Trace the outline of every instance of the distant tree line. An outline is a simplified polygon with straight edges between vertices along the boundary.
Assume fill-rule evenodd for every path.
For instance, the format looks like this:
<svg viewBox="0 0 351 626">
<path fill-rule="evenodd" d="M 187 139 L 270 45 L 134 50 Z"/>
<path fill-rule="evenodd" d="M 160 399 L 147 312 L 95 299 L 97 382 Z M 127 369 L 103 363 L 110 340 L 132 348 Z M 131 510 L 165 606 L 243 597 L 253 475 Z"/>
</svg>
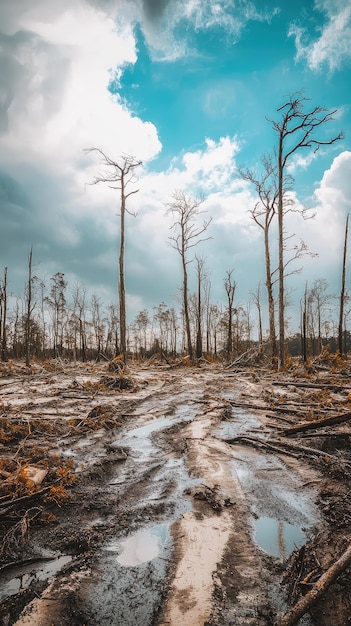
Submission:
<svg viewBox="0 0 351 626">
<path fill-rule="evenodd" d="M 1 357 L 4 362 L 10 358 L 24 358 L 29 367 L 31 359 L 62 358 L 81 361 L 109 359 L 123 353 L 121 346 L 118 308 L 115 303 L 104 306 L 95 294 L 88 297 L 84 284 L 69 286 L 64 274 L 59 271 L 47 281 L 33 274 L 32 249 L 28 256 L 28 276 L 23 295 L 8 294 L 8 268 L 4 269 L 0 284 L 0 329 Z M 184 305 L 177 309 L 162 302 L 150 310 L 142 309 L 126 328 L 126 358 L 147 359 L 156 354 L 164 358 L 169 358 L 189 355 L 189 340 L 195 348 L 195 358 L 206 357 L 223 359 L 232 361 L 250 348 L 256 348 L 259 353 L 271 354 L 269 330 L 262 332 L 262 312 L 258 289 L 245 306 L 235 301 L 236 283 L 233 278 L 233 270 L 228 270 L 223 280 L 223 293 L 225 304 L 211 303 L 211 284 L 206 274 L 204 259 L 197 259 L 197 291 L 188 294 L 188 323 L 185 322 Z M 339 349 L 338 330 L 339 298 L 328 293 L 327 280 L 319 279 L 306 291 L 301 303 L 301 319 L 300 332 L 288 336 L 286 340 L 286 351 L 293 356 L 300 355 L 306 359 L 318 355 L 328 344 L 332 353 Z M 351 310 L 349 297 L 345 297 L 343 331 L 343 353 L 351 349 L 350 333 L 346 329 Z"/>
</svg>

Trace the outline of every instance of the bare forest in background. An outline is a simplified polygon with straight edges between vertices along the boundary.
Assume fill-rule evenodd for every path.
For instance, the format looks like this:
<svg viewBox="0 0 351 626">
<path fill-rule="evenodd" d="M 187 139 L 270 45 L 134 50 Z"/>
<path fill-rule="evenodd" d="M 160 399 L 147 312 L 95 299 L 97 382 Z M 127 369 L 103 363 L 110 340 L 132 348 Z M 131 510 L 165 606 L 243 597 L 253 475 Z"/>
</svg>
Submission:
<svg viewBox="0 0 351 626">
<path fill-rule="evenodd" d="M 350 311 L 346 272 L 347 256 L 348 216 L 346 220 L 343 254 L 340 259 L 340 294 L 330 294 L 327 280 L 318 277 L 312 285 L 307 285 L 295 319 L 301 319 L 292 332 L 289 322 L 289 296 L 286 284 L 288 276 L 302 272 L 294 263 L 310 252 L 304 242 L 295 243 L 295 235 L 287 232 L 286 217 L 290 212 L 300 213 L 302 218 L 308 217 L 308 210 L 295 205 L 292 193 L 294 182 L 289 169 L 290 162 L 299 151 L 317 150 L 322 146 L 331 145 L 343 138 L 342 131 L 333 136 L 325 135 L 325 128 L 335 117 L 337 110 L 330 111 L 318 105 L 311 107 L 303 92 L 296 92 L 277 110 L 278 119 L 269 121 L 276 140 L 273 153 L 263 155 L 255 168 L 238 170 L 242 179 L 250 183 L 256 192 L 257 202 L 249 211 L 252 219 L 263 233 L 262 262 L 265 268 L 265 283 L 257 288 L 246 303 L 236 301 L 235 269 L 228 269 L 223 279 L 223 304 L 211 302 L 211 276 L 205 258 L 194 253 L 194 247 L 210 238 L 206 232 L 212 218 L 201 220 L 203 198 L 192 197 L 183 190 L 175 189 L 165 207 L 173 221 L 168 243 L 179 254 L 182 274 L 178 309 L 163 302 L 157 304 L 152 310 L 142 309 L 128 326 L 127 322 L 125 277 L 128 272 L 125 262 L 125 219 L 132 214 L 127 205 L 128 198 L 140 190 L 135 188 L 137 170 L 142 162 L 127 154 L 114 161 L 99 148 L 90 148 L 84 152 L 96 154 L 100 159 L 100 169 L 90 185 L 106 184 L 117 192 L 120 223 L 116 301 L 107 306 L 95 295 L 89 295 L 84 284 L 68 285 L 64 273 L 58 272 L 48 280 L 35 275 L 32 247 L 28 255 L 27 278 L 23 295 L 9 293 L 8 267 L 4 268 L 0 283 L 0 335 L 1 359 L 25 358 L 27 367 L 33 357 L 41 358 L 60 357 L 72 360 L 109 359 L 121 354 L 125 361 L 129 358 L 147 358 L 159 353 L 163 358 L 188 356 L 191 363 L 201 358 L 223 358 L 231 362 L 252 349 L 260 357 L 267 356 L 273 365 L 284 369 L 287 357 L 301 354 L 305 362 L 325 350 L 338 351 L 341 356 L 350 349 L 350 335 L 347 328 Z M 194 293 L 189 290 L 190 267 L 196 287 Z M 276 229 L 278 240 L 272 234 L 272 224 Z M 267 330 L 263 323 L 267 316 Z"/>
</svg>

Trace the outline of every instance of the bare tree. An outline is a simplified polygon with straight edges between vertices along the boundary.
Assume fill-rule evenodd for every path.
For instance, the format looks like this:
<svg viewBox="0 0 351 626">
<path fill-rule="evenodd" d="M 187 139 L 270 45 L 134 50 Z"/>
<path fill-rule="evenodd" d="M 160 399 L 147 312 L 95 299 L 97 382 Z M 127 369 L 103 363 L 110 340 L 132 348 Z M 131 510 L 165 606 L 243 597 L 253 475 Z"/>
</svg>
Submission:
<svg viewBox="0 0 351 626">
<path fill-rule="evenodd" d="M 226 275 L 224 282 L 225 289 L 226 291 L 228 304 L 227 308 L 228 312 L 228 329 L 226 346 L 226 350 L 228 357 L 232 353 L 233 347 L 233 304 L 236 287 L 236 281 L 232 280 L 233 269 L 227 270 Z"/>
<path fill-rule="evenodd" d="M 97 184 L 101 182 L 108 183 L 110 188 L 120 190 L 120 235 L 119 258 L 118 264 L 119 268 L 118 293 L 119 297 L 119 316 L 120 338 L 120 350 L 123 355 L 124 361 L 126 361 L 127 355 L 126 328 L 126 306 L 125 283 L 125 214 L 127 213 L 136 216 L 126 208 L 126 202 L 129 197 L 139 191 L 137 188 L 127 192 L 127 188 L 131 185 L 135 184 L 137 180 L 135 171 L 142 163 L 133 156 L 123 155 L 117 162 L 108 156 L 99 148 L 93 147 L 85 152 L 97 152 L 101 158 L 101 164 L 105 169 L 96 176 L 91 184 Z"/>
<path fill-rule="evenodd" d="M 261 352 L 263 348 L 263 337 L 262 322 L 261 301 L 260 284 L 259 282 L 257 288 L 256 292 L 252 293 L 252 298 L 255 305 L 257 309 L 258 319 L 258 334 L 259 352 Z"/>
<path fill-rule="evenodd" d="M 171 227 L 175 233 L 174 235 L 169 237 L 170 245 L 180 254 L 182 265 L 183 278 L 182 291 L 187 347 L 191 362 L 194 360 L 194 353 L 191 336 L 188 296 L 188 264 L 193 260 L 188 257 L 189 250 L 197 245 L 202 241 L 208 240 L 210 237 L 201 238 L 201 236 L 207 229 L 212 219 L 203 222 L 199 227 L 196 222 L 199 215 L 204 212 L 199 209 L 204 200 L 193 198 L 185 194 L 183 190 L 175 190 L 172 195 L 172 201 L 167 204 L 167 213 L 171 213 L 174 217 L 175 221 Z"/>
<path fill-rule="evenodd" d="M 105 349 L 105 353 L 110 354 L 112 350 L 116 356 L 119 351 L 119 338 L 118 334 L 119 322 L 117 311 L 117 307 L 111 303 L 108 307 L 107 330 Z"/>
<path fill-rule="evenodd" d="M 344 313 L 345 291 L 346 269 L 347 246 L 348 232 L 348 227 L 349 215 L 347 215 L 345 229 L 344 243 L 343 252 L 342 279 L 340 299 L 339 327 L 338 328 L 338 348 L 341 356 L 343 353 L 343 319 Z"/>
<path fill-rule="evenodd" d="M 165 355 L 167 357 L 169 345 L 168 347 L 169 323 L 169 311 L 165 302 L 161 302 L 157 307 L 154 307 L 154 319 L 158 326 L 159 333 L 158 340 L 159 349 L 162 356 Z"/>
<path fill-rule="evenodd" d="M 265 282 L 267 293 L 269 321 L 269 337 L 271 352 L 273 359 L 277 356 L 276 332 L 275 317 L 275 306 L 273 290 L 274 281 L 273 276 L 275 272 L 272 268 L 271 257 L 270 234 L 270 229 L 273 219 L 276 215 L 278 196 L 277 168 L 271 156 L 264 155 L 261 160 L 262 164 L 262 173 L 259 177 L 252 169 L 240 170 L 240 174 L 243 179 L 253 184 L 259 199 L 250 213 L 252 218 L 258 226 L 262 229 L 264 238 L 265 270 Z"/>
<path fill-rule="evenodd" d="M 77 283 L 72 290 L 73 302 L 72 320 L 74 329 L 74 353 L 76 359 L 77 349 L 77 333 L 79 337 L 79 354 L 82 361 L 85 362 L 87 358 L 86 353 L 87 349 L 86 326 L 86 321 L 85 317 L 86 313 L 86 289 L 83 283 Z"/>
<path fill-rule="evenodd" d="M 222 317 L 222 312 L 220 306 L 216 304 L 208 304 L 207 327 L 207 353 L 212 352 L 215 357 L 217 357 L 218 341 L 218 333 Z"/>
<path fill-rule="evenodd" d="M 3 277 L 2 283 L 0 283 L 0 331 L 1 353 L 1 359 L 6 362 L 8 360 L 7 351 L 7 287 L 7 267 L 5 267 Z"/>
<path fill-rule="evenodd" d="M 46 329 L 45 306 L 46 298 L 45 294 L 46 290 L 46 285 L 44 279 L 39 279 L 38 285 L 40 293 L 40 313 L 42 333 L 42 346 L 41 351 L 44 356 L 46 349 L 46 335 L 47 329 Z"/>
<path fill-rule="evenodd" d="M 96 359 L 99 363 L 101 354 L 103 342 L 104 332 L 104 323 L 101 317 L 101 302 L 99 298 L 96 294 L 93 294 L 91 300 L 92 323 L 94 331 L 96 350 L 97 354 Z"/>
<path fill-rule="evenodd" d="M 307 281 L 306 284 L 304 293 L 303 304 L 301 301 L 301 349 L 304 363 L 308 362 L 307 361 L 307 303 L 308 299 L 307 294 Z"/>
<path fill-rule="evenodd" d="M 287 166 L 291 158 L 298 151 L 304 148 L 311 148 L 317 151 L 321 145 L 331 145 L 343 137 L 342 132 L 330 139 L 316 139 L 314 135 L 316 131 L 332 120 L 337 110 L 328 111 L 325 107 L 315 106 L 305 112 L 305 106 L 308 99 L 303 96 L 301 91 L 291 95 L 288 101 L 276 110 L 281 116 L 278 121 L 270 120 L 273 128 L 277 135 L 277 150 L 276 154 L 278 178 L 278 229 L 279 251 L 279 355 L 281 366 L 284 366 L 285 358 L 285 309 L 284 276 L 284 203 L 286 186 Z"/>
<path fill-rule="evenodd" d="M 145 358 L 147 349 L 147 331 L 150 320 L 149 319 L 149 314 L 147 309 L 144 309 L 139 312 L 134 321 L 134 325 L 136 330 L 137 342 L 136 347 L 139 354 L 141 358 Z"/>
<path fill-rule="evenodd" d="M 324 279 L 318 279 L 314 281 L 311 289 L 305 292 L 305 302 L 304 306 L 305 318 L 305 333 L 309 335 L 310 339 L 312 354 L 314 356 L 322 351 L 322 316 L 324 312 L 325 306 L 332 296 L 327 294 L 326 292 L 328 285 L 327 281 Z"/>
<path fill-rule="evenodd" d="M 64 277 L 64 273 L 58 271 L 54 276 L 50 278 L 51 283 L 50 294 L 45 299 L 50 308 L 53 322 L 53 348 L 55 356 L 61 356 L 63 347 L 63 333 L 65 321 L 66 309 L 66 298 L 65 294 L 67 286 L 67 282 Z"/>
<path fill-rule="evenodd" d="M 26 284 L 25 295 L 25 358 L 26 366 L 30 368 L 30 344 L 31 330 L 32 314 L 35 307 L 35 302 L 33 305 L 33 284 L 36 278 L 32 273 L 32 253 L 33 251 L 31 246 L 28 256 L 28 279 Z"/>
<path fill-rule="evenodd" d="M 211 336 L 211 306 L 210 302 L 211 292 L 211 284 L 210 280 L 207 280 L 205 285 L 204 298 L 205 315 L 206 323 L 206 354 L 210 354 L 211 350 L 210 348 L 211 340 L 210 342 Z"/>
<path fill-rule="evenodd" d="M 202 325 L 203 313 L 202 294 L 203 284 L 205 277 L 205 262 L 204 258 L 196 256 L 197 289 L 196 318 L 196 358 L 201 358 L 203 354 L 203 334 Z"/>
</svg>

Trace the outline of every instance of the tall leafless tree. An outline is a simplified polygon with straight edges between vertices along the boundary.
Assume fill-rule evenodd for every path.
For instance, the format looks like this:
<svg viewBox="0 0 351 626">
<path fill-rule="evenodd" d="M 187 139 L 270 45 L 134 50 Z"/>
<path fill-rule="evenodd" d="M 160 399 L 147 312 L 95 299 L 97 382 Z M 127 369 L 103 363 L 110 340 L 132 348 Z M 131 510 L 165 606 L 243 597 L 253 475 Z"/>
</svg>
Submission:
<svg viewBox="0 0 351 626">
<path fill-rule="evenodd" d="M 345 293 L 346 271 L 347 244 L 348 234 L 348 227 L 349 215 L 347 215 L 345 229 L 344 241 L 343 254 L 342 277 L 341 289 L 340 300 L 339 321 L 338 332 L 338 348 L 341 356 L 343 353 L 343 329 L 344 313 Z"/>
<path fill-rule="evenodd" d="M 328 285 L 326 279 L 316 279 L 313 284 L 307 295 L 307 315 L 308 313 L 307 325 L 310 337 L 313 357 L 314 356 L 322 351 L 322 317 L 325 312 L 327 303 L 331 300 L 332 296 L 326 293 Z"/>
<path fill-rule="evenodd" d="M 204 258 L 196 255 L 197 290 L 196 317 L 196 358 L 201 358 L 203 354 L 203 326 L 202 322 L 203 318 L 203 304 L 202 300 L 203 284 L 205 277 L 205 262 Z"/>
<path fill-rule="evenodd" d="M 227 270 L 226 275 L 224 282 L 225 290 L 227 295 L 228 327 L 226 346 L 226 350 L 228 358 L 232 352 L 233 348 L 233 306 L 234 298 L 236 287 L 236 281 L 232 279 L 233 269 Z"/>
<path fill-rule="evenodd" d="M 123 154 L 117 162 L 108 156 L 99 148 L 94 147 L 85 151 L 89 153 L 96 152 L 100 155 L 101 160 L 101 164 L 105 169 L 98 174 L 91 184 L 108 183 L 109 188 L 120 190 L 120 239 L 118 264 L 119 272 L 118 288 L 119 302 L 120 351 L 125 361 L 127 360 L 126 319 L 125 269 L 125 217 L 126 213 L 133 215 L 126 207 L 126 202 L 129 197 L 140 190 L 134 189 L 127 191 L 129 187 L 137 182 L 136 173 L 136 169 L 143 163 L 132 156 Z"/>
<path fill-rule="evenodd" d="M 197 221 L 198 216 L 204 211 L 199 210 L 203 200 L 194 198 L 188 195 L 183 190 L 175 190 L 172 195 L 172 201 L 166 205 L 168 214 L 172 214 L 175 220 L 171 228 L 175 234 L 169 237 L 170 245 L 180 254 L 183 274 L 182 294 L 185 324 L 187 347 L 191 362 L 194 360 L 194 352 L 192 343 L 188 299 L 188 264 L 193 260 L 188 257 L 189 250 L 197 245 L 202 241 L 208 240 L 210 237 L 201 238 L 201 236 L 207 229 L 211 221 L 211 218 L 199 225 Z"/>
<path fill-rule="evenodd" d="M 1 358 L 4 362 L 8 360 L 7 353 L 7 267 L 5 267 L 3 277 L 2 283 L 0 283 L 0 331 L 1 353 Z"/>
<path fill-rule="evenodd" d="M 265 283 L 267 292 L 269 323 L 269 338 L 271 353 L 273 360 L 277 355 L 276 331 L 275 316 L 275 306 L 273 289 L 275 280 L 274 277 L 276 270 L 272 269 L 271 256 L 270 231 L 273 219 L 276 215 L 279 192 L 278 184 L 277 169 L 274 159 L 269 155 L 265 155 L 261 158 L 262 168 L 261 175 L 256 174 L 253 169 L 240 170 L 240 174 L 243 179 L 253 184 L 259 200 L 250 212 L 252 218 L 258 226 L 262 229 L 264 238 L 265 272 Z"/>
<path fill-rule="evenodd" d="M 322 145 L 330 145 L 344 137 L 341 132 L 329 139 L 315 139 L 316 131 L 322 131 L 325 124 L 333 120 L 337 109 L 329 111 L 324 107 L 318 105 L 305 111 L 305 107 L 308 100 L 301 92 L 295 92 L 288 100 L 276 110 L 280 115 L 279 121 L 269 120 L 277 136 L 277 149 L 276 154 L 278 178 L 278 227 L 279 249 L 279 350 L 280 365 L 284 367 L 285 357 L 285 300 L 284 277 L 284 204 L 286 184 L 287 167 L 291 158 L 300 150 L 306 148 L 311 148 L 316 152 Z"/>
<path fill-rule="evenodd" d="M 33 275 L 32 268 L 32 262 L 33 250 L 31 246 L 28 256 L 28 279 L 26 284 L 25 293 L 25 316 L 24 320 L 25 328 L 25 358 L 26 366 L 30 368 L 30 344 L 31 332 L 32 314 L 35 307 L 35 303 L 33 303 L 33 284 L 36 279 Z"/>
<path fill-rule="evenodd" d="M 45 299 L 45 300 L 49 306 L 53 323 L 53 351 L 55 356 L 61 356 L 63 348 L 63 336 L 65 323 L 65 319 L 67 315 L 66 304 L 66 295 L 67 282 L 64 277 L 64 273 L 58 272 L 50 278 L 51 283 L 50 294 Z"/>
<path fill-rule="evenodd" d="M 304 363 L 308 362 L 307 361 L 307 303 L 308 299 L 307 294 L 307 283 L 306 283 L 303 300 L 301 303 L 301 350 Z"/>
<path fill-rule="evenodd" d="M 150 322 L 149 317 L 148 309 L 144 309 L 139 312 L 134 321 L 134 325 L 136 330 L 137 336 L 137 345 L 139 354 L 141 358 L 145 358 L 147 349 L 147 330 Z"/>
<path fill-rule="evenodd" d="M 100 359 L 103 342 L 104 330 L 104 322 L 101 317 L 101 302 L 98 296 L 94 292 L 91 299 L 92 324 L 94 331 L 96 350 L 97 354 L 96 359 L 99 363 Z"/>
<path fill-rule="evenodd" d="M 256 291 L 251 294 L 252 296 L 253 302 L 255 305 L 257 309 L 258 321 L 258 334 L 259 352 L 262 352 L 263 346 L 263 333 L 262 324 L 261 297 L 261 293 L 260 284 L 259 282 Z"/>
</svg>

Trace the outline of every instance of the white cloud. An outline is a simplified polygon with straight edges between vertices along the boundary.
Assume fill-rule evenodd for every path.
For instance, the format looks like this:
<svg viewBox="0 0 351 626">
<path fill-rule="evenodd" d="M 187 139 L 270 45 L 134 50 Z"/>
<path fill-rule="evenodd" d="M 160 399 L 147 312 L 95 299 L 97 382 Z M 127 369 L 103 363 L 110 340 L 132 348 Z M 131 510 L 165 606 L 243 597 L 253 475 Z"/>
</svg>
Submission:
<svg viewBox="0 0 351 626">
<path fill-rule="evenodd" d="M 162 172 L 145 172 L 138 183 L 142 192 L 132 199 L 138 213 L 137 223 L 142 219 L 143 227 L 150 229 L 150 236 L 164 236 L 169 226 L 169 220 L 165 220 L 163 234 L 160 217 L 166 213 L 166 206 L 171 200 L 172 192 L 176 189 L 182 189 L 196 197 L 207 197 L 206 205 L 211 194 L 217 194 L 217 198 L 228 198 L 238 186 L 238 182 L 235 178 L 236 168 L 235 157 L 239 150 L 239 145 L 236 138 L 222 137 L 216 142 L 211 139 L 206 139 L 204 147 L 192 152 L 187 152 L 179 159 L 175 159 L 167 170 Z M 160 220 L 160 225 L 156 228 L 156 220 Z M 144 220 L 145 210 L 149 216 Z"/>
<path fill-rule="evenodd" d="M 182 12 L 188 20 L 194 23 L 196 29 L 203 29 L 219 27 L 228 33 L 234 36 L 239 35 L 242 30 L 250 20 L 269 21 L 277 12 L 276 8 L 271 11 L 265 9 L 257 8 L 256 3 L 249 0 L 243 3 L 239 6 L 235 0 L 218 0 L 214 2 L 211 0 L 185 0 L 182 8 Z"/>
<path fill-rule="evenodd" d="M 287 171 L 292 175 L 300 169 L 306 170 L 309 166 L 317 157 L 317 152 L 311 151 L 305 156 L 300 155 L 302 154 L 295 153 L 290 161 L 287 166 Z"/>
<path fill-rule="evenodd" d="M 234 0 L 179 0 L 163 0 L 156 2 L 144 2 L 148 6 L 152 4 L 154 8 L 150 16 L 150 11 L 145 11 L 143 17 L 141 12 L 133 14 L 136 21 L 141 20 L 144 34 L 149 47 L 154 57 L 163 61 L 173 61 L 190 54 L 197 54 L 192 38 L 194 32 L 214 28 L 220 29 L 224 36 L 228 36 L 234 41 L 239 37 L 249 21 L 270 21 L 278 11 L 277 7 L 270 10 L 257 8 L 256 3 L 250 0 L 246 0 L 239 4 Z M 184 26 L 181 38 L 179 34 L 180 26 Z M 138 5 L 137 0 L 133 6 Z"/>
<path fill-rule="evenodd" d="M 107 90 L 112 71 L 119 73 L 125 64 L 136 62 L 135 38 L 130 25 L 112 19 L 113 13 L 106 13 L 95 4 L 86 0 L 15 0 L 2 0 L 0 9 L 0 187 L 2 220 L 1 247 L 3 262 L 11 268 L 11 276 L 15 276 L 20 265 L 24 268 L 29 247 L 33 244 L 35 260 L 40 262 L 40 273 L 62 271 L 73 280 L 83 280 L 88 285 L 115 284 L 117 263 L 115 255 L 118 221 L 116 217 L 118 202 L 103 186 L 87 188 L 86 184 L 92 180 L 98 169 L 98 159 L 83 154 L 83 149 L 96 145 L 116 159 L 122 153 L 134 154 L 146 162 L 156 156 L 161 147 L 155 126 L 149 122 L 133 115 L 124 103 Z M 21 293 L 21 282 L 11 287 Z M 117 10 L 114 1 L 109 8 Z"/>
<path fill-rule="evenodd" d="M 335 157 L 330 168 L 326 170 L 322 179 L 320 186 L 315 192 L 317 198 L 321 209 L 322 209 L 326 227 L 325 230 L 328 230 L 328 225 L 347 213 L 351 208 L 351 151 L 345 151 Z"/>
<path fill-rule="evenodd" d="M 81 0 L 77 0 L 68 8 L 64 2 L 60 15 L 55 8 L 55 20 L 48 18 L 41 2 L 34 3 L 33 11 L 24 11 L 18 15 L 17 34 L 6 38 L 7 56 L 12 58 L 13 69 L 19 78 L 16 84 L 16 90 L 5 84 L 11 94 L 7 99 L 5 132 L 1 138 L 8 162 L 18 159 L 19 152 L 23 161 L 46 162 L 47 167 L 53 166 L 56 170 L 61 167 L 65 171 L 76 167 L 75 163 L 81 159 L 81 150 L 96 144 L 115 155 L 124 152 L 138 155 L 143 160 L 153 158 L 161 148 L 154 125 L 132 115 L 118 98 L 112 96 L 108 90 L 110 75 L 109 70 L 118 71 L 127 63 L 136 62 L 135 39 L 130 27 L 119 31 L 111 17 Z M 53 7 L 54 3 L 49 1 L 46 6 Z"/>
<path fill-rule="evenodd" d="M 295 37 L 296 51 L 296 60 L 306 59 L 309 67 L 313 70 L 319 70 L 325 65 L 329 66 L 330 72 L 338 69 L 345 60 L 350 59 L 351 55 L 350 41 L 351 39 L 351 6 L 349 0 L 316 0 L 315 5 L 317 9 L 326 13 L 327 21 L 323 28 L 319 37 L 314 41 L 308 41 L 305 29 L 296 25 L 290 26 L 289 35 Z"/>
<path fill-rule="evenodd" d="M 351 210 L 351 152 L 345 151 L 334 158 L 330 168 L 326 170 L 314 194 L 315 202 L 311 212 L 315 214 L 315 218 L 302 223 L 298 216 L 292 216 L 292 228 L 296 228 L 296 232 L 302 233 L 301 237 L 306 243 L 310 250 L 318 254 L 318 268 L 319 276 L 316 276 L 316 261 L 312 259 L 303 262 L 307 272 L 315 278 L 323 277 L 333 279 L 331 273 L 336 271 L 340 267 L 346 216 Z"/>
</svg>

